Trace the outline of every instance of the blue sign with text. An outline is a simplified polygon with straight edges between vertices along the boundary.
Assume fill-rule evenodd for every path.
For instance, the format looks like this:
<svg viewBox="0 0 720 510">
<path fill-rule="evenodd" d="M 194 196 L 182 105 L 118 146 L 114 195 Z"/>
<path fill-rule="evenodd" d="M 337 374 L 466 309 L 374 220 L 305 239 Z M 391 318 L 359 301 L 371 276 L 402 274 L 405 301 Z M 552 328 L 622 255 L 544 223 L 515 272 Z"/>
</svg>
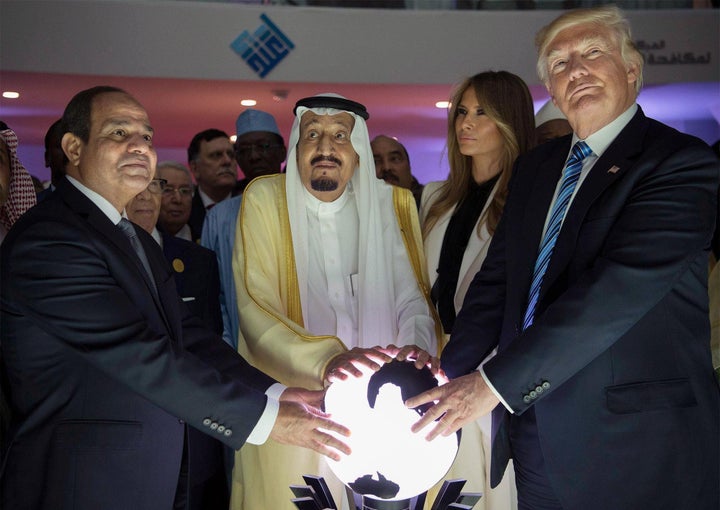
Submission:
<svg viewBox="0 0 720 510">
<path fill-rule="evenodd" d="M 261 14 L 260 18 L 263 23 L 253 34 L 246 30 L 239 35 L 229 46 L 248 64 L 259 77 L 263 78 L 295 47 L 291 40 L 271 21 L 267 15 Z"/>
</svg>

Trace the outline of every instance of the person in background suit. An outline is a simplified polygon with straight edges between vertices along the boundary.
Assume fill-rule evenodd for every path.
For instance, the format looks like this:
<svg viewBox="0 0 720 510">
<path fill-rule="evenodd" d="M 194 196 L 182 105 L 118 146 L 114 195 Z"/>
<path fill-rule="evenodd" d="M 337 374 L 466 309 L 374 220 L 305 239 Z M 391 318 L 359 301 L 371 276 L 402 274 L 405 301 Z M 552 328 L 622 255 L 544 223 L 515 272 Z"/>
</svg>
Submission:
<svg viewBox="0 0 720 510">
<path fill-rule="evenodd" d="M 166 184 L 163 190 L 159 216 L 157 225 L 163 233 L 189 241 L 193 241 L 191 229 L 188 224 L 191 212 L 194 190 L 190 171 L 181 163 L 166 161 L 157 164 L 156 177 L 165 180 Z"/>
<path fill-rule="evenodd" d="M 37 193 L 37 200 L 40 202 L 47 198 L 54 190 L 58 182 L 62 179 L 65 174 L 65 167 L 68 162 L 61 145 L 62 137 L 64 134 L 64 129 L 62 125 L 62 119 L 58 119 L 49 128 L 44 138 L 44 157 L 45 167 L 50 169 L 51 173 L 51 181 L 47 188 Z"/>
<path fill-rule="evenodd" d="M 496 486 L 511 455 L 514 461 L 520 509 L 633 509 L 714 510 L 720 507 L 720 393 L 711 362 L 708 311 L 708 254 L 716 217 L 719 162 L 705 143 L 646 117 L 635 101 L 642 82 L 643 58 L 634 45 L 627 20 L 615 6 L 565 12 L 538 33 L 538 74 L 573 129 L 573 134 L 543 144 L 517 159 L 505 209 L 483 265 L 470 287 L 440 362 L 451 382 L 407 401 L 409 407 L 436 400 L 436 404 L 412 428 L 417 431 L 441 417 L 425 434 L 429 439 L 452 432 L 493 409 L 492 484 Z M 477 371 L 476 366 L 496 347 L 498 353 Z"/>
<path fill-rule="evenodd" d="M 465 79 L 454 91 L 448 116 L 448 157 L 450 172 L 447 181 L 427 183 L 420 211 L 427 268 L 432 288 L 431 295 L 443 325 L 444 333 L 449 336 L 471 281 L 484 261 L 491 238 L 497 227 L 507 196 L 512 167 L 518 155 L 526 152 L 535 145 L 532 98 L 526 84 L 517 75 L 504 71 L 486 71 Z M 515 508 L 517 498 L 512 470 L 499 487 L 491 491 L 489 482 L 491 421 L 489 415 L 465 426 L 458 454 L 448 478 L 466 478 L 465 491 L 483 492 L 483 498 L 476 504 L 477 510 L 488 509 L 497 510 Z"/>
<path fill-rule="evenodd" d="M 236 188 L 238 175 L 234 149 L 229 137 L 225 132 L 217 129 L 207 129 L 195 135 L 191 141 L 188 150 L 188 164 L 197 184 L 192 203 L 191 215 L 188 221 L 191 231 L 193 242 L 198 242 L 201 237 L 203 224 L 207 210 L 211 209 L 216 204 L 237 194 Z"/>
<path fill-rule="evenodd" d="M 181 303 L 169 267 L 151 236 L 122 217 L 126 204 L 151 182 L 156 162 L 152 128 L 145 110 L 133 97 L 118 88 L 102 86 L 80 92 L 70 101 L 63 115 L 63 149 L 69 160 L 66 175 L 53 195 L 19 219 L 0 248 L 0 317 L 2 324 L 0 351 L 12 414 L 9 439 L 0 470 L 0 507 L 16 509 L 147 510 L 188 508 L 187 474 L 194 460 L 186 450 L 187 426 L 194 427 L 238 450 L 245 442 L 262 443 L 268 436 L 290 444 L 305 446 L 335 458 L 349 451 L 342 441 L 324 431 L 335 431 L 347 435 L 349 431 L 312 406 L 320 405 L 323 393 L 285 387 L 253 367 L 209 331 Z"/>
<path fill-rule="evenodd" d="M 146 189 L 134 197 L 126 206 L 127 218 L 142 228 L 152 236 L 162 249 L 166 259 L 172 269 L 178 293 L 193 314 L 202 320 L 203 324 L 218 335 L 222 334 L 222 323 L 220 315 L 218 267 L 214 253 L 196 244 L 160 231 L 155 227 L 160 213 L 162 195 L 167 182 L 163 179 L 157 177 L 160 169 L 156 169 L 155 176 Z M 224 473 L 223 444 L 217 440 L 192 427 L 188 427 L 188 456 L 193 459 L 188 477 L 189 508 L 200 510 L 227 510 L 229 503 L 229 492 Z"/>
</svg>

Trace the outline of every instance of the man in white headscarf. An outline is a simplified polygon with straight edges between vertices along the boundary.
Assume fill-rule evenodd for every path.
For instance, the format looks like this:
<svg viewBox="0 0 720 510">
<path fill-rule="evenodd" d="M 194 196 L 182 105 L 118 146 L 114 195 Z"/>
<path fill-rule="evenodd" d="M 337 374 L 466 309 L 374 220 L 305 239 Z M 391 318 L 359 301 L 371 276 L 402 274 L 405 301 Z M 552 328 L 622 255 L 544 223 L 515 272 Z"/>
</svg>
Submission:
<svg viewBox="0 0 720 510">
<path fill-rule="evenodd" d="M 5 235 L 19 217 L 36 204 L 36 195 L 31 177 L 20 161 L 17 154 L 18 140 L 14 131 L 7 127 L 5 123 L 0 121 L 0 244 Z"/>
<path fill-rule="evenodd" d="M 439 351 L 437 328 L 427 299 L 428 287 L 423 274 L 422 243 L 415 203 L 410 191 L 377 180 L 366 122 L 368 114 L 364 106 L 332 93 L 301 99 L 296 105 L 285 174 L 261 177 L 253 181 L 245 191 L 236 236 L 233 260 L 241 330 L 238 349 L 251 363 L 286 384 L 318 389 L 334 380 L 360 375 L 358 367 L 380 368 L 398 349 L 381 350 L 378 346 L 418 346 L 426 352 L 415 352 L 420 367 Z M 342 494 L 342 486 L 319 457 L 269 441 L 261 447 L 244 447 L 236 457 L 231 508 L 236 509 L 293 509 L 289 484 L 303 484 L 302 474 L 319 474 L 325 477 L 338 503 Z"/>
</svg>

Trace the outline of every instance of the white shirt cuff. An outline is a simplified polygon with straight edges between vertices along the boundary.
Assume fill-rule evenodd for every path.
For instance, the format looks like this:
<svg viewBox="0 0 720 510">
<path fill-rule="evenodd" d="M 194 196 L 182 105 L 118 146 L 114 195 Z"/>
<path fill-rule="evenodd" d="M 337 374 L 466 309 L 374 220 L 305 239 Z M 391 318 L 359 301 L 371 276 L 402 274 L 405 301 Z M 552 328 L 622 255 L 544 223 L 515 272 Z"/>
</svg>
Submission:
<svg viewBox="0 0 720 510">
<path fill-rule="evenodd" d="M 287 387 L 279 383 L 275 383 L 266 390 L 267 402 L 263 413 L 245 442 L 252 444 L 257 445 L 263 444 L 268 438 L 276 421 L 279 410 L 279 397 Z"/>
<path fill-rule="evenodd" d="M 482 364 L 479 368 L 482 377 L 490 389 L 493 393 L 500 401 L 503 405 L 511 414 L 515 414 L 513 410 L 495 388 L 486 375 Z"/>
</svg>

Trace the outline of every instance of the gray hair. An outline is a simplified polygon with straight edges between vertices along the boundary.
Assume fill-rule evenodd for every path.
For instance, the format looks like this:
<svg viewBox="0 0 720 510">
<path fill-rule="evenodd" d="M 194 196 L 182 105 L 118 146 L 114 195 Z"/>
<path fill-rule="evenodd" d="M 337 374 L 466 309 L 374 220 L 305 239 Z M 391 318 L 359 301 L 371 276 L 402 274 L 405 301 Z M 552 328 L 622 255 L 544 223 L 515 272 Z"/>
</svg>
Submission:
<svg viewBox="0 0 720 510">
<path fill-rule="evenodd" d="M 159 170 L 163 168 L 171 168 L 183 171 L 189 176 L 191 176 L 189 169 L 183 164 L 178 162 L 172 161 L 165 161 L 157 163 L 157 169 Z"/>
</svg>

